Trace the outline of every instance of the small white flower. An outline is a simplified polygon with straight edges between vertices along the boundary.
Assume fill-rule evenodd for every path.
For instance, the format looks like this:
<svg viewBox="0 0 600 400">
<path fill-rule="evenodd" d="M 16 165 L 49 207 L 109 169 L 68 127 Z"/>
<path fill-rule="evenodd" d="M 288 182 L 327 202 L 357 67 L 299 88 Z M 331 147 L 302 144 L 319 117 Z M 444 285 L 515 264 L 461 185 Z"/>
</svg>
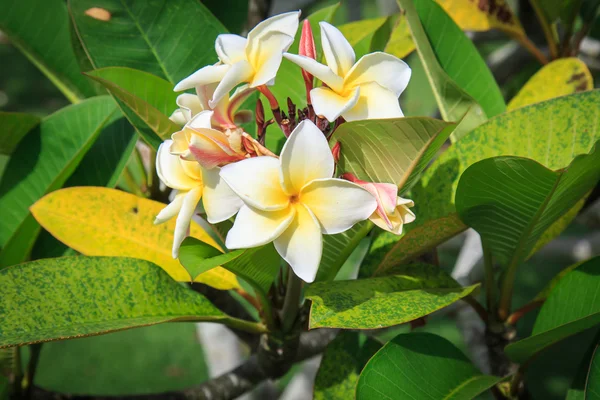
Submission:
<svg viewBox="0 0 600 400">
<path fill-rule="evenodd" d="M 170 139 L 161 144 L 157 153 L 156 165 L 158 176 L 165 185 L 178 191 L 173 201 L 162 210 L 157 216 L 154 223 L 159 224 L 169 220 L 177 215 L 172 252 L 173 258 L 177 258 L 180 245 L 188 234 L 190 223 L 198 203 L 202 199 L 209 223 L 217 223 L 229 218 L 235 214 L 242 205 L 242 201 L 220 178 L 218 169 L 207 170 L 201 167 L 197 162 L 183 160 L 178 155 L 174 155 L 169 152 L 172 143 Z"/>
<path fill-rule="evenodd" d="M 283 148 L 280 159 L 269 157 L 256 157 L 225 166 L 221 170 L 221 177 L 244 202 L 226 239 L 226 246 L 231 249 L 257 247 L 273 241 L 277 251 L 286 260 L 297 275 L 306 282 L 314 281 L 322 254 L 322 234 L 334 234 L 344 232 L 358 222 L 367 219 L 376 208 L 376 200 L 368 191 L 349 181 L 332 178 L 334 171 L 334 160 L 326 139 L 321 131 L 308 119 L 299 124 L 291 134 Z"/>
<path fill-rule="evenodd" d="M 250 88 L 255 88 L 262 85 L 272 85 L 282 60 L 282 55 L 292 44 L 298 27 L 300 11 L 282 14 L 272 17 L 260 23 L 249 32 L 247 39 L 233 34 L 222 34 L 217 37 L 215 48 L 220 61 L 216 64 L 207 66 L 197 71 L 177 84 L 174 91 L 180 91 L 192 88 L 218 83 L 209 104 L 213 109 L 224 96 L 241 83 L 248 83 Z"/>
<path fill-rule="evenodd" d="M 325 22 L 320 22 L 322 46 L 327 65 L 323 65 L 311 58 L 303 56 L 286 53 L 285 57 L 322 81 L 326 86 L 314 88 L 310 93 L 313 106 L 316 113 L 323 116 L 332 122 L 341 116 L 348 121 L 382 118 L 394 118 L 403 116 L 398 102 L 398 98 L 408 84 L 411 74 L 411 70 L 405 62 L 387 53 L 377 52 L 365 55 L 355 63 L 355 54 L 350 44 L 338 29 Z"/>
</svg>

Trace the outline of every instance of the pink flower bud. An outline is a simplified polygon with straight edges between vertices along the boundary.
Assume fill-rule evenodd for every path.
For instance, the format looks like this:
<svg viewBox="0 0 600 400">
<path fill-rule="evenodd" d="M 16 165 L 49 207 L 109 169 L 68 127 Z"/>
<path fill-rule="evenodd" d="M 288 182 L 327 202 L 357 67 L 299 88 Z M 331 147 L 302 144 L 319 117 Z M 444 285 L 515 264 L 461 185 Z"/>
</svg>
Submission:
<svg viewBox="0 0 600 400">
<path fill-rule="evenodd" d="M 339 162 L 341 150 L 341 144 L 340 142 L 336 142 L 332 149 L 332 155 L 333 153 L 334 162 L 337 164 Z"/>
<path fill-rule="evenodd" d="M 308 57 L 312 59 L 316 59 L 316 51 L 313 34 L 310 23 L 306 18 L 303 23 L 302 31 L 300 39 L 299 48 L 299 55 Z M 308 72 L 302 69 L 302 74 L 305 84 L 308 104 L 311 104 L 310 97 L 310 92 L 313 87 L 313 76 Z"/>
</svg>

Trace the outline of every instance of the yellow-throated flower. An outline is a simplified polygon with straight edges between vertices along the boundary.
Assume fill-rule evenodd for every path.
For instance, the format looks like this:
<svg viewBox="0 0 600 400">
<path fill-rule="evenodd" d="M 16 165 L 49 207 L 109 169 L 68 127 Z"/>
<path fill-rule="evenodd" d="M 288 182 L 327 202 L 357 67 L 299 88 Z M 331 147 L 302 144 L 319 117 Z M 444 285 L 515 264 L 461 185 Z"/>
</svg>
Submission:
<svg viewBox="0 0 600 400">
<path fill-rule="evenodd" d="M 180 82 L 175 86 L 175 91 L 180 91 L 196 87 L 199 87 L 219 82 L 209 103 L 213 109 L 220 99 L 241 83 L 248 83 L 250 88 L 255 88 L 262 85 L 272 85 L 282 60 L 282 55 L 292 44 L 298 27 L 300 11 L 282 14 L 272 17 L 260 23 L 248 33 L 248 37 L 244 38 L 234 34 L 222 34 L 217 37 L 215 48 L 220 61 L 216 64 L 204 67 Z"/>
<path fill-rule="evenodd" d="M 334 171 L 334 159 L 323 133 L 310 121 L 306 119 L 297 126 L 285 143 L 279 159 L 271 157 L 257 157 L 230 164 L 221 169 L 221 177 L 244 202 L 226 239 L 226 246 L 231 249 L 257 247 L 273 241 L 277 251 L 286 260 L 297 275 L 306 282 L 314 282 L 322 254 L 322 234 L 334 234 L 346 231 L 358 222 L 368 218 L 376 208 L 375 198 L 367 191 L 359 186 L 346 180 L 332 178 Z"/>
<path fill-rule="evenodd" d="M 350 44 L 339 30 L 326 22 L 320 22 L 322 46 L 327 65 L 323 65 L 309 57 L 285 53 L 285 57 L 322 81 L 325 85 L 311 90 L 310 97 L 316 114 L 324 116 L 328 120 L 332 122 L 341 116 L 348 121 L 381 118 L 394 118 L 403 116 L 398 102 L 398 98 L 408 84 L 411 74 L 411 70 L 405 62 L 387 53 L 379 52 L 368 54 L 355 62 L 355 54 Z"/>
</svg>

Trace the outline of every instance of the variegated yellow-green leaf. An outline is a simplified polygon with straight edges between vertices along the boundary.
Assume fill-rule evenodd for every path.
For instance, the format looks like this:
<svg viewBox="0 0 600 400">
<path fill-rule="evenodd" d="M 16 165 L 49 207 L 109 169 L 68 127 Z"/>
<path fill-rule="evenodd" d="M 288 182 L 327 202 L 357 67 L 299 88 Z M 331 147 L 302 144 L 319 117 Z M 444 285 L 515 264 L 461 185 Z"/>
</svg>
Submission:
<svg viewBox="0 0 600 400">
<path fill-rule="evenodd" d="M 445 307 L 472 293 L 478 285 L 463 288 L 446 273 L 438 267 L 424 264 L 414 264 L 396 268 L 390 276 L 378 278 L 314 283 L 307 289 L 306 298 L 312 301 L 309 322 L 309 328 L 328 327 L 350 329 L 376 329 L 408 322 L 426 315 Z"/>
<path fill-rule="evenodd" d="M 546 65 L 535 74 L 509 103 L 506 109 L 511 110 L 557 97 L 593 89 L 593 78 L 588 68 L 584 62 L 576 58 L 564 58 L 552 62 Z"/>
<path fill-rule="evenodd" d="M 165 205 L 155 201 L 144 199 L 128 193 L 112 189 L 96 187 L 74 187 L 53 192 L 41 199 L 31 207 L 31 211 L 39 223 L 61 242 L 85 255 L 106 256 L 125 256 L 138 258 L 150 261 L 162 267 L 173 279 L 183 282 L 191 282 L 191 277 L 177 259 L 173 259 L 171 253 L 175 219 L 159 225 L 153 225 L 154 218 Z M 221 289 L 230 289 L 239 287 L 235 276 L 228 271 L 218 267 L 197 277 L 196 281 Z M 218 248 L 217 243 L 196 223 L 192 222 L 190 234 L 195 237 Z"/>
<path fill-rule="evenodd" d="M 446 339 L 430 333 L 417 332 L 399 335 L 389 342 L 368 362 L 360 376 L 357 386 L 356 399 L 360 400 L 399 399 L 421 399 L 468 400 L 473 399 L 501 381 L 503 378 L 481 374 L 472 363 L 459 349 Z"/>
<path fill-rule="evenodd" d="M 411 197 L 415 202 L 414 211 L 418 217 L 415 222 L 406 226 L 406 233 L 384 256 L 372 260 L 373 266 L 372 271 L 377 270 L 377 274 L 383 274 L 389 269 L 421 254 L 467 228 L 457 216 L 454 204 L 454 199 L 459 177 L 472 164 L 486 158 L 504 155 L 511 155 L 530 158 L 539 162 L 549 169 L 555 170 L 566 167 L 575 156 L 589 152 L 600 136 L 600 110 L 597 105 L 600 101 L 600 91 L 595 90 L 561 97 L 518 109 L 494 118 L 465 136 L 446 151 L 427 169 L 418 183 L 412 190 Z M 542 236 L 542 240 L 549 240 L 552 236 Z"/>
<path fill-rule="evenodd" d="M 400 14 L 396 21 L 389 39 L 384 50 L 387 53 L 394 55 L 399 58 L 403 58 L 407 56 L 416 48 L 405 16 L 404 14 Z"/>
<path fill-rule="evenodd" d="M 380 18 L 367 19 L 351 22 L 338 27 L 342 33 L 351 44 L 355 51 L 357 59 L 371 51 L 371 43 L 375 34 L 387 21 L 387 17 L 378 17 Z"/>
<path fill-rule="evenodd" d="M 125 329 L 173 321 L 207 321 L 250 324 L 230 317 L 224 314 L 201 295 L 175 282 L 162 269 L 147 261 L 123 257 L 93 257 L 77 256 L 40 260 L 9 267 L 0 271 L 0 284 L 2 291 L 0 298 L 0 348 L 4 347 L 102 334 Z"/>
</svg>

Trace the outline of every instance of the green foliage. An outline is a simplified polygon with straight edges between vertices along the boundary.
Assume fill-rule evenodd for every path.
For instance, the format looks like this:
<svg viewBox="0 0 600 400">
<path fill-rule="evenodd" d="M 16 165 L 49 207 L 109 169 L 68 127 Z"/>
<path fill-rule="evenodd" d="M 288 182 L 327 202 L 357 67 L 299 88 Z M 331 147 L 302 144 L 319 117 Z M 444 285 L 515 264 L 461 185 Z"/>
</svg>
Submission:
<svg viewBox="0 0 600 400">
<path fill-rule="evenodd" d="M 446 273 L 438 267 L 425 264 L 415 264 L 399 267 L 385 277 L 344 281 L 325 282 L 312 284 L 306 291 L 306 296 L 312 303 L 309 324 L 310 328 L 326 327 L 352 329 L 375 329 L 405 323 L 424 316 L 451 304 L 472 293 L 478 285 L 463 288 Z"/>
<path fill-rule="evenodd" d="M 363 238 L 372 230 L 373 224 L 369 221 L 364 221 L 357 224 L 350 229 L 342 233 L 333 235 L 323 235 L 323 252 L 318 272 L 317 271 L 316 281 L 328 281 L 334 279 L 350 255 L 358 245 Z"/>
<path fill-rule="evenodd" d="M 587 379 L 585 391 L 585 400 L 596 400 L 600 399 L 600 352 L 599 350 L 600 344 L 596 344 L 592 358 Z"/>
<path fill-rule="evenodd" d="M 596 300 L 600 292 L 600 257 L 596 257 L 578 266 L 559 281 L 546 300 L 536 320 L 531 336 L 509 345 L 505 349 L 506 354 L 513 360 L 520 363 L 525 362 L 539 352 L 561 340 L 600 323 L 600 303 Z"/>
<path fill-rule="evenodd" d="M 420 398 L 465 400 L 474 398 L 501 381 L 502 378 L 481 374 L 471 363 L 465 355 L 451 343 L 442 337 L 428 333 L 411 333 L 399 335 L 385 345 L 367 364 L 361 374 L 357 387 L 356 398 L 360 400 L 380 399 L 384 397 L 390 399 Z"/>
<path fill-rule="evenodd" d="M 79 256 L 35 261 L 6 268 L 0 271 L 0 285 L 3 289 L 3 295 L 0 299 L 0 316 L 3 322 L 0 328 L 0 347 L 4 347 L 102 334 L 114 331 L 172 321 L 221 321 L 230 319 L 202 296 L 175 282 L 159 267 L 149 262 L 137 259 L 113 257 L 90 257 Z"/>
<path fill-rule="evenodd" d="M 66 4 L 61 0 L 49 0 L 40 2 L 36 0 L 15 1 L 3 2 L 0 18 L 0 30 L 9 36 L 11 42 L 21 50 L 59 89 L 71 102 L 76 102 L 95 94 L 91 84 L 80 74 L 79 65 L 72 47 L 69 29 L 69 21 Z"/>
<path fill-rule="evenodd" d="M 191 0 L 161 0 L 149 2 L 142 2 L 130 0 L 69 0 L 69 11 L 75 26 L 75 30 L 92 64 L 95 69 L 113 66 L 128 67 L 144 71 L 165 79 L 174 84 L 202 67 L 213 63 L 217 60 L 214 48 L 214 42 L 218 34 L 226 32 L 225 28 L 200 2 Z M 91 9 L 100 9 L 108 12 L 107 21 L 89 14 Z M 108 37 L 111 44 L 109 51 L 106 44 Z"/>
<path fill-rule="evenodd" d="M 22 138 L 32 129 L 40 123 L 40 118 L 33 115 L 21 113 L 0 112 L 0 124 L 1 128 L 0 135 L 0 155 L 10 155 L 15 149 Z"/>
<path fill-rule="evenodd" d="M 169 138 L 172 133 L 177 132 L 181 128 L 167 117 L 176 109 L 177 94 L 173 92 L 172 84 L 152 74 L 130 68 L 116 67 L 109 67 L 88 72 L 86 75 L 103 85 L 113 96 L 131 123 L 150 146 L 157 150 L 162 141 Z"/>
<path fill-rule="evenodd" d="M 381 344 L 372 338 L 367 338 L 355 332 L 350 332 L 346 331 L 341 333 L 330 343 L 325 351 L 315 380 L 314 395 L 314 400 L 346 400 L 354 397 L 356 388 L 360 373 L 367 361 L 381 348 Z"/>
</svg>

